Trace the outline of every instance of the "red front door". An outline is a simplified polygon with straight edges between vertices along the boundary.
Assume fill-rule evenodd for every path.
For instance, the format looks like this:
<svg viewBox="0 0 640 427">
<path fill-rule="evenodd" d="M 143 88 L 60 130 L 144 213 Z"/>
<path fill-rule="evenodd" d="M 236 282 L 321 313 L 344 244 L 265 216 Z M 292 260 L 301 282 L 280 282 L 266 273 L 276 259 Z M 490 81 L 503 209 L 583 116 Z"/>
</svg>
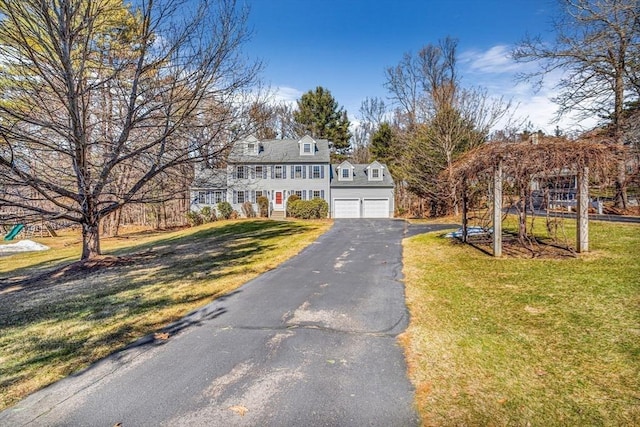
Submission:
<svg viewBox="0 0 640 427">
<path fill-rule="evenodd" d="M 279 207 L 281 207 L 281 206 L 283 202 L 283 193 L 278 191 L 279 192 L 275 192 L 275 205 Z"/>
</svg>

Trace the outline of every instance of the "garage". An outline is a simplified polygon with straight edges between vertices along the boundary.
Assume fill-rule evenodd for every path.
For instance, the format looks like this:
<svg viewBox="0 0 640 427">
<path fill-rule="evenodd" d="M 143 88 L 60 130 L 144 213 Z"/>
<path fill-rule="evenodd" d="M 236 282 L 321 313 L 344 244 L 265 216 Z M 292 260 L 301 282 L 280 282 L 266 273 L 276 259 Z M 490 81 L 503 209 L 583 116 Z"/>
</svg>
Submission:
<svg viewBox="0 0 640 427">
<path fill-rule="evenodd" d="M 363 218 L 389 218 L 389 199 L 363 199 Z"/>
<path fill-rule="evenodd" d="M 360 199 L 334 199 L 334 218 L 360 218 Z"/>
</svg>

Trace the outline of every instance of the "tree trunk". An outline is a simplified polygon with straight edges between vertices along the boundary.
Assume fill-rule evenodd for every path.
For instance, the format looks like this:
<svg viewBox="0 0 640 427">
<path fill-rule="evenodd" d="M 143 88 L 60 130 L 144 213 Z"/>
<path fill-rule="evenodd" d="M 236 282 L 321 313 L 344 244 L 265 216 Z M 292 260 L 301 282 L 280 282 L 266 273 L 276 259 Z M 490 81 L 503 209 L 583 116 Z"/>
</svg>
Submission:
<svg viewBox="0 0 640 427">
<path fill-rule="evenodd" d="M 523 244 L 527 235 L 526 224 L 527 218 L 527 214 L 526 210 L 527 206 L 526 199 L 526 190 L 523 186 L 520 189 L 520 198 L 518 202 L 519 208 L 518 207 L 519 219 L 519 223 L 518 238 Z"/>
<path fill-rule="evenodd" d="M 626 164 L 624 156 L 622 159 L 618 161 L 617 168 L 617 173 L 615 185 L 615 206 L 620 209 L 626 209 L 628 205 L 626 183 Z"/>
<path fill-rule="evenodd" d="M 616 145 L 623 147 L 624 143 L 624 82 L 623 78 L 624 74 L 624 69 L 621 63 L 616 71 L 615 84 L 614 89 L 615 93 L 614 106 L 614 136 Z M 622 156 L 617 165 L 617 173 L 615 185 L 616 194 L 615 195 L 615 207 L 622 209 L 627 209 L 626 160 L 626 156 Z M 621 57 L 624 58 L 623 52 Z"/>
<path fill-rule="evenodd" d="M 95 222 L 94 224 L 90 224 L 82 223 L 82 244 L 83 242 L 81 260 L 87 260 L 101 255 L 99 239 L 99 223 Z"/>
</svg>

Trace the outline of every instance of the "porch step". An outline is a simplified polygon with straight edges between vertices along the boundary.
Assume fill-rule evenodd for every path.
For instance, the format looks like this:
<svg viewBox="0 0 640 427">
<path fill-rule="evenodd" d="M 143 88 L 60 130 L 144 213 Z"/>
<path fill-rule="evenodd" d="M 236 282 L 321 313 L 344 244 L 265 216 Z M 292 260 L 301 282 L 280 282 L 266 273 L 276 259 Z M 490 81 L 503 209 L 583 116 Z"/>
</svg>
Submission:
<svg viewBox="0 0 640 427">
<path fill-rule="evenodd" d="M 279 211 L 273 210 L 271 213 L 271 219 L 278 220 L 284 220 L 285 218 L 285 211 Z"/>
</svg>

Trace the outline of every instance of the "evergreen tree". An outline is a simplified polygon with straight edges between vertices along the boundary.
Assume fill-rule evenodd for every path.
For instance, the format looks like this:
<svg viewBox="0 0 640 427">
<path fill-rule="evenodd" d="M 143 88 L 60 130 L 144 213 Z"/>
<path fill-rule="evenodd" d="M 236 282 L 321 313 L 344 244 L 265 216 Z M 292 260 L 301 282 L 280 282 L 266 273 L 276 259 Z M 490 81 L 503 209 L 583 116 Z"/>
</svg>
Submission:
<svg viewBox="0 0 640 427">
<path fill-rule="evenodd" d="M 393 133 L 391 127 L 387 122 L 383 122 L 378 129 L 372 136 L 369 150 L 372 158 L 381 162 L 389 164 L 392 162 L 393 158 L 392 149 L 393 151 Z"/>
<path fill-rule="evenodd" d="M 350 123 L 347 116 L 347 112 L 342 109 L 328 90 L 319 86 L 313 91 L 311 90 L 302 95 L 301 99 L 297 101 L 298 109 L 294 113 L 294 119 L 298 124 L 302 133 L 307 133 L 314 138 L 320 138 L 330 140 L 333 144 L 333 148 L 336 153 L 344 154 L 349 149 L 351 134 L 349 130 Z"/>
</svg>

